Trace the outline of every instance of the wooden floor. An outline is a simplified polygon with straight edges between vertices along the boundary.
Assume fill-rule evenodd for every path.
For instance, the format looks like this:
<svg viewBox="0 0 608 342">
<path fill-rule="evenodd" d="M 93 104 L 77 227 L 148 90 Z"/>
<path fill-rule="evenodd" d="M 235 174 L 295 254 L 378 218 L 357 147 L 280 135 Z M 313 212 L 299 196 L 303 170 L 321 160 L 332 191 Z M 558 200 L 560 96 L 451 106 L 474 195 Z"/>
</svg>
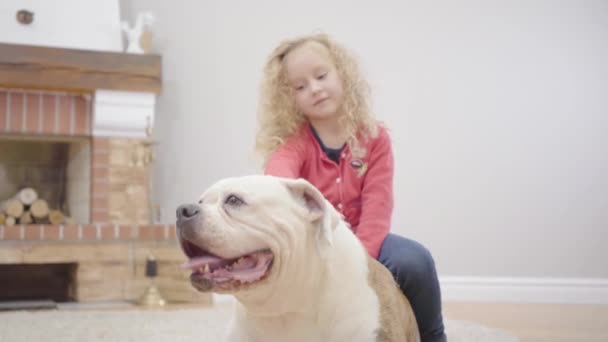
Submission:
<svg viewBox="0 0 608 342">
<path fill-rule="evenodd" d="M 563 342 L 567 341 L 602 342 L 608 342 L 608 305 L 566 305 L 544 304 L 479 303 L 463 302 L 446 302 L 443 308 L 444 318 L 448 319 L 472 321 L 488 326 L 501 329 L 519 337 L 522 342 Z"/>
</svg>

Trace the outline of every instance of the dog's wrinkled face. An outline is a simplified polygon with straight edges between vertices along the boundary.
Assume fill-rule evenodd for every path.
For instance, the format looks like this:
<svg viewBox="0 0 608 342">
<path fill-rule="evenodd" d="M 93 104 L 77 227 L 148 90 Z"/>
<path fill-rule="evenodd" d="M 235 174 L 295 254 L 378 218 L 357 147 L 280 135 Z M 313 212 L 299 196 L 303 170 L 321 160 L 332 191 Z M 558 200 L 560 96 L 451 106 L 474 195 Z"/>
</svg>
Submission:
<svg viewBox="0 0 608 342">
<path fill-rule="evenodd" d="M 234 292 L 263 284 L 281 278 L 286 268 L 298 266 L 289 263 L 294 254 L 304 254 L 311 247 L 306 244 L 315 244 L 318 252 L 322 253 L 331 243 L 331 234 L 337 223 L 338 216 L 318 190 L 305 180 L 296 180 L 267 176 L 248 176 L 237 178 L 228 178 L 214 184 L 201 196 L 197 203 L 181 205 L 177 210 L 177 233 L 182 249 L 189 259 L 182 267 L 192 270 L 191 282 L 199 291 Z"/>
</svg>

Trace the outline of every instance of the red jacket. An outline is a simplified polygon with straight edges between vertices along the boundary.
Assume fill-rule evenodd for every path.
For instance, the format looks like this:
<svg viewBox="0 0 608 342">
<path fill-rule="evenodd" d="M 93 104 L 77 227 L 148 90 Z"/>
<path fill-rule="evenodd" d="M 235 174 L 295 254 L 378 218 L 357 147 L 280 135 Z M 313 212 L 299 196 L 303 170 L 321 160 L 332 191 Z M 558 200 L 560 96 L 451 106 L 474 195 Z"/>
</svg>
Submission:
<svg viewBox="0 0 608 342">
<path fill-rule="evenodd" d="M 271 156 L 265 168 L 265 174 L 291 178 L 304 178 L 317 187 L 333 205 L 342 214 L 371 256 L 377 259 L 382 243 L 389 231 L 393 206 L 393 159 L 391 141 L 385 129 L 380 126 L 378 136 L 367 141 L 360 142 L 366 150 L 366 155 L 360 159 L 353 159 L 348 146 L 343 150 L 339 165 L 327 157 L 315 137 L 310 126 L 306 124 Z"/>
</svg>

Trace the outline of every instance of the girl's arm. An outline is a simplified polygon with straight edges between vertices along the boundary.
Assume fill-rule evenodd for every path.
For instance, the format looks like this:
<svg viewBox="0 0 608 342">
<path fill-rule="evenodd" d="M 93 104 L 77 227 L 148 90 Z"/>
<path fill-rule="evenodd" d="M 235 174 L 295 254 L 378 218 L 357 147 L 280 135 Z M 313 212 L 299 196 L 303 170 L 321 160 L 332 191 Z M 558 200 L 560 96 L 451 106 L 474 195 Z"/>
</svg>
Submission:
<svg viewBox="0 0 608 342">
<path fill-rule="evenodd" d="M 302 152 L 299 144 L 295 144 L 294 141 L 289 141 L 277 149 L 270 157 L 265 167 L 264 174 L 267 175 L 290 178 L 300 178 L 300 172 L 303 162 L 303 158 L 306 154 Z"/>
<path fill-rule="evenodd" d="M 361 195 L 362 203 L 362 210 L 359 223 L 355 230 L 356 234 L 363 244 L 371 256 L 377 259 L 383 242 L 390 229 L 391 219 L 393 207 L 393 171 L 394 167 L 392 150 L 390 138 L 385 130 L 381 129 L 378 137 L 367 152 L 370 156 Z"/>
</svg>

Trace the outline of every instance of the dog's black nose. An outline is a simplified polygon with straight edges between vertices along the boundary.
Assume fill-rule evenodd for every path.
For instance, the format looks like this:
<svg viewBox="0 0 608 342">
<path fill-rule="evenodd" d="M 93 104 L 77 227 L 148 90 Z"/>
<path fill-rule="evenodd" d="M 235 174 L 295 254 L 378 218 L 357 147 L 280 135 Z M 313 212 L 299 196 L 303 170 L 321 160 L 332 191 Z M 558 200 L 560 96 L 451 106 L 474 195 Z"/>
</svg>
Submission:
<svg viewBox="0 0 608 342">
<path fill-rule="evenodd" d="M 201 211 L 199 206 L 195 204 L 186 204 L 179 206 L 176 212 L 176 216 L 178 220 L 184 220 L 192 218 L 200 214 L 200 210 Z"/>
</svg>

